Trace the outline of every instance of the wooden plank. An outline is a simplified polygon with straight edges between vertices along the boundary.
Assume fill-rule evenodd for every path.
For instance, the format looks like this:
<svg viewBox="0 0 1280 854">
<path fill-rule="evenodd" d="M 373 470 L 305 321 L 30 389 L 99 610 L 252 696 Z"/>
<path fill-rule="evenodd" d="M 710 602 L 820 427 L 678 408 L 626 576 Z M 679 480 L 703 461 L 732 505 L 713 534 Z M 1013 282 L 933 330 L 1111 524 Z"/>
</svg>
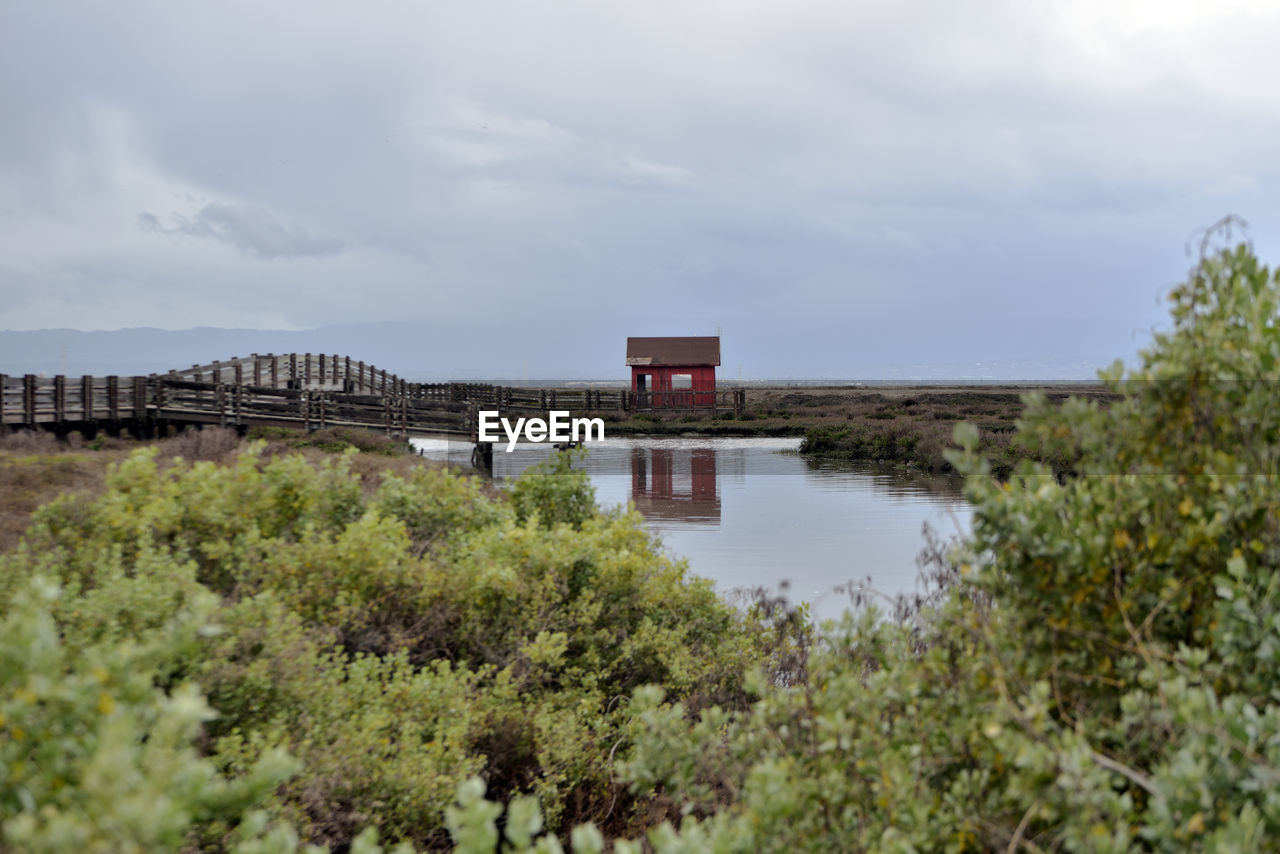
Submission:
<svg viewBox="0 0 1280 854">
<path fill-rule="evenodd" d="M 202 381 L 198 382 L 183 380 L 177 380 L 165 378 L 158 378 L 158 382 L 167 387 L 173 389 L 196 390 L 212 390 L 216 388 L 216 384 Z"/>
<path fill-rule="evenodd" d="M 291 401 L 301 396 L 304 393 L 300 390 L 284 388 L 277 388 L 263 387 L 261 388 L 253 388 L 252 391 L 255 397 L 259 397 L 278 398 L 284 400 Z"/>
</svg>

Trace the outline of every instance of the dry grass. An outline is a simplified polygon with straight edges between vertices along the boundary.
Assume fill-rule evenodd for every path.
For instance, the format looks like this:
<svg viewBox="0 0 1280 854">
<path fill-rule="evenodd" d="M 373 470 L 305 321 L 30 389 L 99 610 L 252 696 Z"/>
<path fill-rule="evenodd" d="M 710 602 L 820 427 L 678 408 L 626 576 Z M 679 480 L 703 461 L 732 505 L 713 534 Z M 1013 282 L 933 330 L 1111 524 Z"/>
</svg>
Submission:
<svg viewBox="0 0 1280 854">
<path fill-rule="evenodd" d="M 810 410 L 800 453 L 830 458 L 895 462 L 937 473 L 953 470 L 943 454 L 952 444 L 954 425 L 960 421 L 971 423 L 979 430 L 979 449 L 989 460 L 996 476 L 1007 476 L 1019 459 L 1028 456 L 1028 450 L 1014 443 L 1017 421 L 1023 413 L 1022 394 L 1033 389 L 1004 387 L 957 387 L 920 389 L 793 391 L 768 397 L 761 406 L 788 407 L 795 411 Z M 1040 389 L 1051 403 L 1059 404 L 1069 396 L 1091 397 L 1105 404 L 1119 397 L 1098 386 Z M 1044 460 L 1056 464 L 1070 462 Z"/>
<path fill-rule="evenodd" d="M 875 422 L 898 420 L 899 426 L 910 423 L 912 432 L 923 434 L 922 442 L 949 446 L 953 421 L 966 420 L 994 435 L 1009 429 L 1022 411 L 1021 394 L 1040 390 L 1051 402 L 1071 395 L 1104 399 L 1112 397 L 1100 384 L 1040 385 L 945 386 L 810 387 L 806 388 L 767 387 L 747 389 L 747 409 L 741 416 L 730 413 L 604 413 L 608 435 L 676 435 L 691 433 L 703 436 L 803 436 L 815 428 L 865 424 L 875 433 L 893 432 L 889 427 Z M 942 422 L 934 429 L 923 426 L 933 419 Z"/>
<path fill-rule="evenodd" d="M 52 434 L 32 431 L 21 431 L 0 435 L 0 551 L 7 551 L 17 543 L 34 510 L 61 494 L 77 492 L 94 494 L 102 490 L 107 464 L 124 458 L 122 451 L 92 451 L 81 447 L 83 443 L 74 441 L 60 442 Z"/>
<path fill-rule="evenodd" d="M 162 440 L 158 443 L 162 450 L 161 456 L 180 458 L 189 462 L 208 461 L 222 463 L 232 460 L 242 447 L 242 443 L 239 434 L 233 429 L 225 427 L 206 427 L 198 430 L 190 428 L 172 439 Z"/>
</svg>

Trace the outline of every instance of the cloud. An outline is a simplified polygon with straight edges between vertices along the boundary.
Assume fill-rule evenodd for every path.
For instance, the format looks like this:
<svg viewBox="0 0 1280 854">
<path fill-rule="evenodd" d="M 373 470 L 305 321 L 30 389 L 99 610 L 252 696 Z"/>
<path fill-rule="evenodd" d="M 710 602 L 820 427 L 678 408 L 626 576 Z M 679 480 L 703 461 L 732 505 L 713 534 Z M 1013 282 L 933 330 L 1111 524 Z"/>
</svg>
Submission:
<svg viewBox="0 0 1280 854">
<path fill-rule="evenodd" d="M 313 257 L 340 253 L 346 248 L 340 241 L 312 237 L 301 227 L 287 225 L 262 206 L 242 203 L 209 202 L 191 217 L 176 212 L 171 218 L 173 225 L 165 227 L 156 215 L 145 211 L 138 215 L 138 225 L 145 231 L 212 239 L 235 247 L 243 254 L 263 259 Z"/>
<path fill-rule="evenodd" d="M 1135 349 L 1131 332 L 1164 320 L 1154 295 L 1185 273 L 1184 238 L 1232 210 L 1248 218 L 1264 257 L 1279 230 L 1280 53 L 1272 49 L 1280 8 L 1266 0 L 1143 0 L 1030 6 L 1001 0 L 949 4 L 926 0 L 660 0 L 631 4 L 544 0 L 515 4 L 418 0 L 315 8 L 299 0 L 183 5 L 147 0 L 121 7 L 48 0 L 12 5 L 0 41 L 0 249 L 0 328 L 117 323 L 303 326 L 391 318 L 467 323 L 479 340 L 497 323 L 527 323 L 564 347 L 577 328 L 711 329 L 803 346 L 818 315 L 848 352 L 876 362 L 944 345 L 949 358 L 982 348 L 1083 349 L 1105 361 Z M 766 372 L 771 352 L 753 356 Z"/>
<path fill-rule="evenodd" d="M 680 166 L 651 162 L 629 156 L 624 163 L 624 172 L 631 181 L 638 183 L 653 183 L 671 186 L 681 186 L 691 183 L 695 177 L 693 172 Z"/>
<path fill-rule="evenodd" d="M 450 165 L 466 168 L 485 168 L 516 161 L 557 156 L 581 143 L 581 139 L 570 131 L 542 118 L 506 114 L 490 106 L 462 98 L 450 97 L 442 104 L 428 103 L 411 107 L 405 125 L 421 139 L 428 154 Z"/>
</svg>

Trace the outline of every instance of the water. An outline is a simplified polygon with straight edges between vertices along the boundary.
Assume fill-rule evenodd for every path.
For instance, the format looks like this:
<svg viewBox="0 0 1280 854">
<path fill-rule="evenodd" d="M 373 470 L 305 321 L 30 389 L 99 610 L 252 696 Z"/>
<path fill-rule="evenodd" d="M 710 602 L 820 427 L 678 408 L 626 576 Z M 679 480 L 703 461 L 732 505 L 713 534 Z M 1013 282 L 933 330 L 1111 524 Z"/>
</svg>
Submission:
<svg viewBox="0 0 1280 854">
<path fill-rule="evenodd" d="M 602 506 L 633 502 L 672 555 L 687 559 L 692 572 L 712 580 L 721 592 L 762 587 L 811 604 L 816 619 L 836 618 L 848 605 L 849 595 L 840 588 L 854 584 L 888 596 L 917 589 L 917 556 L 924 545 L 921 526 L 927 523 L 944 538 L 968 532 L 971 515 L 959 478 L 926 476 L 880 465 L 809 461 L 795 454 L 800 439 L 627 438 L 591 443 L 586 466 Z M 552 452 L 547 444 L 521 444 L 510 455 L 499 449 L 494 454 L 494 479 L 508 480 Z M 465 444 L 414 440 L 426 456 L 468 465 L 472 446 Z"/>
</svg>

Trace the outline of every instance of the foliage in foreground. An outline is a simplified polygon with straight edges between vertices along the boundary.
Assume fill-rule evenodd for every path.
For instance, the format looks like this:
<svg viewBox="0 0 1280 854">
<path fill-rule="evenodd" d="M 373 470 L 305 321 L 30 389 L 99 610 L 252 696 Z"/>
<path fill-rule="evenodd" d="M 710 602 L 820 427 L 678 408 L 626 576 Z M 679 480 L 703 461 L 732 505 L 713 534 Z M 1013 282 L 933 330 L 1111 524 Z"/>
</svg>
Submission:
<svg viewBox="0 0 1280 854">
<path fill-rule="evenodd" d="M 655 682 L 696 705 L 745 702 L 741 673 L 764 653 L 760 631 L 746 631 L 746 619 L 664 555 L 631 514 L 596 512 L 584 474 L 555 461 L 517 487 L 512 501 L 490 498 L 476 482 L 424 467 L 408 478 L 388 476 L 370 498 L 349 471 L 350 456 L 317 467 L 298 456 L 264 461 L 251 451 L 229 466 L 201 463 L 157 468 L 154 451 L 143 450 L 111 472 L 101 497 L 65 496 L 36 513 L 22 546 L 0 559 L 0 594 L 6 625 L 0 812 L 7 840 L 25 849 L 72 850 L 116 824 L 100 845 L 135 837 L 144 850 L 174 850 L 174 841 L 223 850 L 268 821 L 280 839 L 347 845 L 366 827 L 424 847 L 447 844 L 445 813 L 461 781 L 479 774 L 504 798 L 525 792 L 537 798 L 550 828 L 590 819 L 625 828 L 637 799 L 614 781 L 609 760 L 626 745 L 626 701 L 635 687 Z M 170 805 L 146 817 L 154 829 L 132 816 L 156 798 Z M 240 818 L 249 803 L 265 811 L 253 824 Z M 297 773 L 276 775 L 289 756 Z"/>
<path fill-rule="evenodd" d="M 38 737 L 4 745 L 0 800 L 9 845 L 71 822 L 44 850 L 72 850 L 82 838 L 184 839 L 218 849 L 294 851 L 294 822 L 308 839 L 351 839 L 360 825 L 433 847 L 451 841 L 462 851 L 602 851 L 640 851 L 607 816 L 615 795 L 656 819 L 645 840 L 655 851 L 1262 851 L 1280 837 L 1280 411 L 1280 279 L 1239 246 L 1206 258 L 1173 296 L 1174 331 L 1158 336 L 1136 370 L 1108 377 L 1123 399 L 1108 407 L 1031 399 L 1018 438 L 1037 454 L 1074 460 L 1075 476 L 1061 483 L 1049 468 L 1023 462 L 1006 483 L 993 482 L 972 430 L 956 430 L 976 512 L 972 538 L 951 556 L 960 581 L 924 614 L 894 622 L 869 611 L 846 617 L 785 681 L 759 667 L 740 685 L 738 670 L 771 649 L 701 586 L 685 583 L 626 518 L 586 514 L 558 482 L 526 487 L 519 512 L 448 480 L 429 488 L 392 480 L 369 502 L 338 468 L 316 470 L 287 461 L 156 474 L 144 455 L 119 469 L 103 502 L 51 506 L 1 575 L 6 627 L 4 721 Z M 148 829 L 110 816 L 110 793 L 169 793 L 178 815 Z M 161 724 L 173 703 L 204 709 L 182 685 L 199 681 L 220 713 L 192 746 L 181 724 Z M 114 743 L 122 778 L 103 784 L 92 757 Z M 304 767 L 264 801 L 259 792 L 281 773 L 283 747 Z M 135 682 L 94 670 L 104 656 L 122 656 Z M 98 734 L 116 712 L 130 721 L 116 743 Z M 61 598 L 40 598 L 36 575 L 59 580 Z M 58 766 L 32 761 L 39 750 L 68 757 Z M 223 634 L 201 635 L 206 606 Z M 373 850 L 368 830 L 352 849 Z M 13 784 L 15 766 L 34 778 Z"/>
</svg>

